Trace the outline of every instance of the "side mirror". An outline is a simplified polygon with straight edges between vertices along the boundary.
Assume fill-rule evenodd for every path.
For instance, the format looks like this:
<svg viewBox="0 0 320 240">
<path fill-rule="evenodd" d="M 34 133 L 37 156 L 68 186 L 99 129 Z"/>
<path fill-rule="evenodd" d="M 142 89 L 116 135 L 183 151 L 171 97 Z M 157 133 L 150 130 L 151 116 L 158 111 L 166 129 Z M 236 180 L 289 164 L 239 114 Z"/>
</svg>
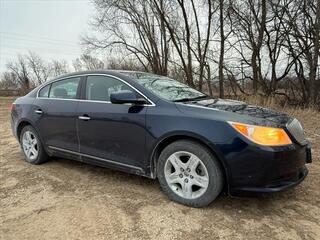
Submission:
<svg viewBox="0 0 320 240">
<path fill-rule="evenodd" d="M 144 98 L 138 98 L 136 94 L 136 93 L 133 92 L 128 90 L 123 90 L 115 93 L 111 93 L 110 95 L 110 99 L 111 103 L 118 104 L 125 104 L 127 103 L 137 105 L 142 105 L 148 103 Z"/>
</svg>

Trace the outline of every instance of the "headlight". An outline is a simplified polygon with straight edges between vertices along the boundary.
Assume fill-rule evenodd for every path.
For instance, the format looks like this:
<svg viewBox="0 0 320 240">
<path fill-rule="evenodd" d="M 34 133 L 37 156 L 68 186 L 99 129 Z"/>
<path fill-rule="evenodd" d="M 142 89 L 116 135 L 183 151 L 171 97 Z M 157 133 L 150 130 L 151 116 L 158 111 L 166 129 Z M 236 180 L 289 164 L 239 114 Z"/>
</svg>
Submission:
<svg viewBox="0 0 320 240">
<path fill-rule="evenodd" d="M 233 122 L 228 122 L 231 126 L 241 134 L 253 142 L 254 142 L 261 145 L 268 146 L 279 146 L 292 144 L 291 140 L 285 131 L 281 128 L 261 127 L 263 126 L 250 125 L 241 123 Z"/>
</svg>

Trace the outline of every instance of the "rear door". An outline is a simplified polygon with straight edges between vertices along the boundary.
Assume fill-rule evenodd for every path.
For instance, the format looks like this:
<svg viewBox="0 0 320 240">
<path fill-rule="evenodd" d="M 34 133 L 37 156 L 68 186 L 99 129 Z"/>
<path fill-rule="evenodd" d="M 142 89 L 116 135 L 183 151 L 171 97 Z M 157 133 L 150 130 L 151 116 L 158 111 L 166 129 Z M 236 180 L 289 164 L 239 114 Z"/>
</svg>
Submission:
<svg viewBox="0 0 320 240">
<path fill-rule="evenodd" d="M 77 135 L 76 126 L 78 99 L 80 95 L 80 77 L 71 77 L 63 80 L 56 81 L 46 86 L 40 90 L 34 104 L 33 114 L 35 115 L 37 128 L 45 144 L 50 148 L 54 150 L 66 152 L 70 151 L 75 152 L 79 152 L 79 143 Z"/>
<path fill-rule="evenodd" d="M 147 106 L 135 106 L 124 104 L 112 104 L 110 101 L 110 93 L 122 90 L 128 90 L 135 91 L 122 81 L 111 76 L 106 76 L 98 75 L 96 76 L 88 76 L 85 82 L 85 87 L 83 93 L 85 100 L 79 101 L 78 112 L 78 132 L 80 143 L 80 151 L 83 160 L 102 165 L 112 165 L 119 168 L 129 168 L 134 170 L 141 171 L 146 164 L 145 149 L 145 141 L 146 131 L 145 126 L 146 110 Z"/>
</svg>

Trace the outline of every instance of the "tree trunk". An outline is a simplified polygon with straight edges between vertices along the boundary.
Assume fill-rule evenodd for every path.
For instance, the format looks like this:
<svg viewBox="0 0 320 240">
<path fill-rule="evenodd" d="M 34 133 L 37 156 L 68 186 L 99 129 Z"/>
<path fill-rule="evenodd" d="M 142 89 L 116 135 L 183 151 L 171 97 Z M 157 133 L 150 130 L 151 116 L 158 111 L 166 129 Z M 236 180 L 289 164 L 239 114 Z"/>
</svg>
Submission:
<svg viewBox="0 0 320 240">
<path fill-rule="evenodd" d="M 274 94 L 277 88 L 277 81 L 276 70 L 276 66 L 274 62 L 272 64 L 272 68 L 271 85 L 270 94 Z"/>
<path fill-rule="evenodd" d="M 253 79 L 252 84 L 253 94 L 256 95 L 258 90 L 258 78 L 259 78 L 257 62 L 257 54 L 255 49 L 253 49 L 252 57 L 252 61 L 251 65 L 252 63 Z"/>
<path fill-rule="evenodd" d="M 213 96 L 213 92 L 211 82 L 211 73 L 210 66 L 208 65 L 206 65 L 207 71 L 207 77 L 206 81 L 207 79 L 208 91 L 210 96 Z"/>
<path fill-rule="evenodd" d="M 318 95 L 317 89 L 316 82 L 318 63 L 320 43 L 320 17 L 320 0 L 317 0 L 317 8 L 316 13 L 315 26 L 314 53 L 313 59 L 310 71 L 310 97 L 310 104 L 316 104 L 317 98 L 317 93 Z"/>
<path fill-rule="evenodd" d="M 253 94 L 256 95 L 258 91 L 258 84 L 261 79 L 260 78 L 261 74 L 260 57 L 260 53 L 262 46 L 263 42 L 264 34 L 266 27 L 267 7 L 266 0 L 262 0 L 261 3 L 261 14 L 260 25 L 258 28 L 258 37 L 256 45 L 254 42 L 253 46 L 252 55 L 252 60 L 253 80 Z"/>
<path fill-rule="evenodd" d="M 224 66 L 224 52 L 225 44 L 224 25 L 224 17 L 223 12 L 224 4 L 224 0 L 220 0 L 220 7 L 219 5 L 220 11 L 220 48 L 219 67 L 219 96 L 220 98 L 224 98 L 224 74 L 223 70 Z"/>
</svg>

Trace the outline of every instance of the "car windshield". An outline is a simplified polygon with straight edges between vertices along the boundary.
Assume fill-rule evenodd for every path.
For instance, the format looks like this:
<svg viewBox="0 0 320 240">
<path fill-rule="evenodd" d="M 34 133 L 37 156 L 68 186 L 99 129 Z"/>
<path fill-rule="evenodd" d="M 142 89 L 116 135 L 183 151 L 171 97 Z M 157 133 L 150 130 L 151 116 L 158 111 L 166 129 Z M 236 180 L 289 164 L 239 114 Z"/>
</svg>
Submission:
<svg viewBox="0 0 320 240">
<path fill-rule="evenodd" d="M 167 77 L 162 76 L 148 73 L 134 72 L 123 72 L 123 74 L 130 76 L 134 80 L 155 94 L 162 98 L 170 101 L 179 102 L 196 100 L 198 99 L 207 98 L 207 95 L 204 94 L 176 80 L 171 79 Z"/>
</svg>

